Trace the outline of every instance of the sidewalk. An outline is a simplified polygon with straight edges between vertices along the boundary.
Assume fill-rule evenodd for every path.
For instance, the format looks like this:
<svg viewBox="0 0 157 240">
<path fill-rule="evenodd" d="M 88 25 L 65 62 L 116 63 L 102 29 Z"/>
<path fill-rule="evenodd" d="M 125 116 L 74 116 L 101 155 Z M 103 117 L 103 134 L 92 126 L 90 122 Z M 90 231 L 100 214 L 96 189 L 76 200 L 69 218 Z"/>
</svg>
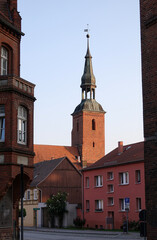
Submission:
<svg viewBox="0 0 157 240">
<path fill-rule="evenodd" d="M 142 240 L 145 238 L 140 237 L 140 233 L 138 232 L 133 232 L 125 233 L 117 231 L 107 231 L 89 230 L 75 230 L 67 229 L 49 228 L 42 228 L 28 227 L 24 227 L 24 231 L 30 231 L 45 232 L 62 233 L 77 234 L 81 235 L 80 234 L 86 235 L 85 234 L 91 235 L 89 234 L 93 235 L 110 236 L 111 236 L 116 239 L 116 238 L 125 239 L 133 239 L 138 240 L 138 239 Z"/>
</svg>

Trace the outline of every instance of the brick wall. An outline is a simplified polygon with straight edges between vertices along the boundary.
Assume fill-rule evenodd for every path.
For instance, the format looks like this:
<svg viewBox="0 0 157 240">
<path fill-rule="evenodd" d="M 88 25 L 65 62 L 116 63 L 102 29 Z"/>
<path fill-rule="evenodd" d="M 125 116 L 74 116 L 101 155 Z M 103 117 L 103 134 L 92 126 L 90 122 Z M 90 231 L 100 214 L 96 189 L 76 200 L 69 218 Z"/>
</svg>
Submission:
<svg viewBox="0 0 157 240">
<path fill-rule="evenodd" d="M 148 237 L 148 240 L 152 240 L 157 239 L 157 207 L 156 203 L 157 197 L 157 139 L 157 0 L 140 0 L 141 20 L 141 36 L 142 58 L 142 74 L 143 96 L 143 103 L 144 125 L 145 149 L 144 151 L 145 165 L 146 201 L 147 215 Z"/>
<path fill-rule="evenodd" d="M 73 116 L 73 120 L 72 141 L 72 146 L 78 146 L 80 150 L 82 159 L 82 162 L 87 163 L 93 163 L 105 155 L 105 139 L 104 118 L 104 113 L 85 111 L 82 112 L 77 114 Z M 93 118 L 95 122 L 95 130 L 92 130 L 92 122 Z M 78 125 L 79 123 L 79 129 L 78 127 L 77 123 Z"/>
</svg>

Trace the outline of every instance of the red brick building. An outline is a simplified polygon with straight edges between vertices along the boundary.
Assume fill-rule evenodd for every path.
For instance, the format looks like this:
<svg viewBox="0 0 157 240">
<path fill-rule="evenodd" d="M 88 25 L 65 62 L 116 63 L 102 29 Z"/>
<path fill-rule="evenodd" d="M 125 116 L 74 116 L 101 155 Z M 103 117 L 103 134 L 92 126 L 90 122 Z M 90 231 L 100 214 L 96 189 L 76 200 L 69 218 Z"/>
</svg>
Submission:
<svg viewBox="0 0 157 240">
<path fill-rule="evenodd" d="M 89 48 L 89 34 L 87 34 L 87 52 L 85 58 L 85 62 L 84 71 L 83 75 L 81 79 L 82 97 L 81 103 L 77 106 L 72 114 L 73 118 L 72 141 L 72 146 L 77 147 L 79 152 L 81 156 L 82 166 L 86 166 L 88 163 L 92 163 L 104 156 L 105 152 L 105 139 L 104 120 L 104 116 L 105 112 L 102 107 L 95 99 L 95 94 L 96 82 L 95 77 L 93 73 L 92 62 L 92 57 Z"/>
<path fill-rule="evenodd" d="M 21 36 L 25 35 L 21 31 L 21 18 L 17 10 L 17 0 L 0 0 L 0 51 L 1 55 L 0 60 L 0 135 L 0 184 L 0 239 L 9 239 L 16 238 L 18 234 L 18 204 L 20 197 L 20 165 L 24 164 L 24 187 L 25 189 L 32 179 L 33 173 L 33 159 L 34 155 L 33 146 L 33 123 L 34 101 L 35 101 L 34 94 L 34 84 L 20 78 L 20 46 Z"/>
<path fill-rule="evenodd" d="M 140 0 L 141 24 L 141 36 L 142 58 L 142 73 L 143 95 L 143 103 L 144 125 L 144 130 L 145 144 L 144 148 L 145 170 L 146 194 L 147 221 L 148 233 L 148 240 L 152 240 L 157 239 L 157 203 L 156 205 L 157 197 L 157 0 Z"/>
<path fill-rule="evenodd" d="M 143 209 L 145 209 L 145 190 L 144 167 L 144 143 L 142 142 L 128 145 L 124 147 L 122 142 L 119 142 L 119 146 L 115 149 L 99 160 L 92 165 L 82 170 L 84 181 L 84 217 L 86 220 L 85 226 L 90 228 L 119 229 L 123 224 L 124 218 L 126 221 L 126 200 L 124 199 L 129 199 L 130 204 L 128 213 L 128 217 L 129 221 L 139 221 L 139 212 Z"/>
</svg>

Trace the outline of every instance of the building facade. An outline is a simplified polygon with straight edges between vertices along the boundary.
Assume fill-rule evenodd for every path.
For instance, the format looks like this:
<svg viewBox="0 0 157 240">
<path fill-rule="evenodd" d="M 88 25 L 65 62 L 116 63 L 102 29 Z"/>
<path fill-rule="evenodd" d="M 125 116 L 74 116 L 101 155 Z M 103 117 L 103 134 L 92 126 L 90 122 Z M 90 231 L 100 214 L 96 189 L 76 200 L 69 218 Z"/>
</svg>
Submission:
<svg viewBox="0 0 157 240">
<path fill-rule="evenodd" d="M 34 89 L 35 85 L 25 80 L 20 77 L 20 46 L 21 36 L 25 35 L 21 31 L 21 18 L 17 10 L 17 0 L 0 0 L 0 51 L 1 55 L 0 60 L 0 135 L 0 168 L 1 172 L 0 179 L 0 235 L 0 239 L 18 239 L 18 204 L 20 197 L 20 190 L 21 164 L 24 165 L 24 174 L 23 178 L 24 182 L 24 189 L 26 189 L 33 177 L 33 159 L 34 155 L 33 146 L 33 123 L 34 101 L 35 101 L 34 94 Z"/>
<path fill-rule="evenodd" d="M 157 195 L 157 168 L 156 164 L 157 154 L 157 96 L 157 0 L 140 0 L 141 24 L 141 39 L 142 61 L 142 75 L 143 97 L 143 103 L 144 125 L 144 130 L 145 144 L 144 151 L 145 167 L 146 197 L 147 219 L 147 224 L 148 240 L 157 239 L 157 207 L 156 203 Z"/>
<path fill-rule="evenodd" d="M 85 226 L 90 228 L 107 229 L 120 229 L 126 219 L 128 214 L 129 221 L 139 221 L 139 212 L 143 209 L 145 209 L 145 190 L 144 167 L 144 146 L 143 142 L 124 146 L 122 142 L 119 142 L 119 147 L 114 150 L 92 165 L 90 167 L 83 169 L 84 189 L 84 217 L 86 220 Z"/>
</svg>

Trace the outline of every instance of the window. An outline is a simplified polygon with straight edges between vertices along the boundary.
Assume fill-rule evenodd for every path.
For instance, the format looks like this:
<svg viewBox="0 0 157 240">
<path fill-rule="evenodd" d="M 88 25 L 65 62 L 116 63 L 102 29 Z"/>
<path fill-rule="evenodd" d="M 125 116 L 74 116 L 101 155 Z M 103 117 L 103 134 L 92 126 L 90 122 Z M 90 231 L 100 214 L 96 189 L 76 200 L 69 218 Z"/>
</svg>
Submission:
<svg viewBox="0 0 157 240">
<path fill-rule="evenodd" d="M 135 179 L 136 183 L 141 183 L 141 177 L 140 170 L 136 170 L 135 173 Z"/>
<path fill-rule="evenodd" d="M 24 194 L 23 200 L 26 200 L 26 190 Z"/>
<path fill-rule="evenodd" d="M 4 142 L 5 140 L 5 109 L 4 105 L 0 105 L 0 142 Z"/>
<path fill-rule="evenodd" d="M 37 200 L 38 199 L 38 195 L 37 192 L 38 194 L 37 189 L 34 189 L 33 193 L 34 191 L 34 200 Z"/>
<path fill-rule="evenodd" d="M 109 197 L 108 200 L 108 204 L 109 206 L 113 206 L 114 204 L 114 198 L 113 197 Z"/>
<path fill-rule="evenodd" d="M 86 212 L 89 212 L 90 210 L 90 201 L 88 200 L 86 200 Z"/>
<path fill-rule="evenodd" d="M 95 119 L 92 119 L 92 130 L 96 130 L 96 126 Z"/>
<path fill-rule="evenodd" d="M 136 205 L 137 211 L 141 211 L 142 207 L 141 206 L 141 198 L 136 198 Z"/>
<path fill-rule="evenodd" d="M 30 190 L 27 190 L 27 200 L 30 200 Z"/>
<path fill-rule="evenodd" d="M 6 48 L 2 46 L 1 49 L 1 75 L 7 75 L 8 73 L 8 50 Z"/>
<path fill-rule="evenodd" d="M 120 211 L 125 211 L 126 210 L 126 206 L 128 210 L 129 208 L 129 206 L 127 204 L 125 207 L 125 199 L 119 199 L 120 209 Z"/>
<path fill-rule="evenodd" d="M 127 172 L 122 172 L 124 173 L 119 173 L 119 181 L 121 185 L 124 185 L 129 184 L 129 173 Z"/>
<path fill-rule="evenodd" d="M 109 180 L 113 180 L 114 178 L 113 172 L 108 172 L 107 175 L 107 179 Z"/>
<path fill-rule="evenodd" d="M 77 120 L 77 133 L 79 130 L 79 122 Z"/>
<path fill-rule="evenodd" d="M 95 146 L 95 142 L 93 142 L 93 149 Z"/>
<path fill-rule="evenodd" d="M 111 183 L 109 186 L 108 184 L 108 193 L 110 193 L 114 192 L 114 187 Z"/>
<path fill-rule="evenodd" d="M 103 186 L 103 177 L 101 176 L 95 176 L 95 187 L 99 187 Z"/>
<path fill-rule="evenodd" d="M 85 180 L 85 187 L 88 188 L 89 188 L 89 177 L 86 177 Z"/>
<path fill-rule="evenodd" d="M 18 108 L 18 123 L 17 138 L 17 142 L 22 144 L 26 144 L 27 140 L 26 142 L 27 136 L 27 111 L 24 107 L 20 106 Z"/>
<path fill-rule="evenodd" d="M 95 200 L 95 211 L 98 212 L 103 211 L 103 200 Z"/>
</svg>

